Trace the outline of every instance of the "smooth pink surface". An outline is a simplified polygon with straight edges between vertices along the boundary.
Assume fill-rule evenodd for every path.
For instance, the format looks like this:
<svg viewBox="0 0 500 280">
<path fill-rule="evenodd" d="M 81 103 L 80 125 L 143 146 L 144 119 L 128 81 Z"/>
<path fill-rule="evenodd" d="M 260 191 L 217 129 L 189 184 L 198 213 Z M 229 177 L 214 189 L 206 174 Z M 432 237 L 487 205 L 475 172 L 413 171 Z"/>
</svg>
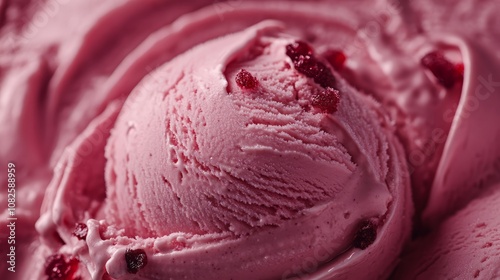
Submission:
<svg viewBox="0 0 500 280">
<path fill-rule="evenodd" d="M 342 144 L 324 144 L 340 136 L 327 130 L 310 134 L 329 121 L 319 122 L 313 115 L 290 119 L 287 115 L 296 112 L 275 109 L 289 98 L 289 91 L 308 91 L 307 79 L 290 71 L 277 71 L 287 59 L 279 50 L 281 40 L 298 38 L 311 41 L 318 55 L 334 48 L 342 50 L 348 58 L 344 69 L 335 74 L 342 78 L 342 90 L 349 94 L 351 107 L 340 107 L 339 118 L 370 163 L 376 177 L 395 174 L 394 182 L 376 190 L 382 200 L 367 199 L 367 207 L 356 210 L 359 217 L 385 212 L 388 218 L 374 244 L 366 250 L 331 263 L 335 273 L 323 265 L 314 278 L 349 277 L 349 273 L 373 273 L 368 269 L 352 269 L 363 263 L 381 277 L 389 272 L 410 226 L 405 171 L 397 162 L 403 158 L 394 134 L 403 144 L 410 172 L 416 210 L 417 218 L 430 230 L 499 178 L 500 128 L 497 123 L 500 100 L 498 93 L 500 56 L 496 49 L 500 35 L 497 3 L 493 1 L 418 1 L 359 1 L 306 2 L 192 1 L 183 4 L 163 1 L 55 1 L 13 1 L 0 3 L 0 135 L 0 165 L 16 162 L 19 229 L 19 272 L 14 279 L 32 279 L 43 270 L 43 259 L 56 251 L 81 257 L 83 278 L 98 277 L 106 270 L 117 277 L 124 273 L 123 248 L 131 246 L 170 253 L 151 260 L 149 270 L 172 260 L 172 240 L 203 247 L 212 244 L 227 244 L 228 237 L 257 232 L 256 228 L 278 226 L 287 233 L 301 235 L 286 224 L 307 208 L 330 201 L 347 201 L 347 196 L 359 197 L 360 191 L 350 188 L 344 177 L 335 177 L 333 190 L 322 192 L 332 175 L 325 170 L 336 162 L 344 164 L 335 171 L 348 177 L 354 171 L 354 154 L 342 150 Z M 227 205 L 216 206 L 225 193 L 211 183 L 218 170 L 204 170 L 194 159 L 206 165 L 237 172 L 231 179 L 222 181 L 255 179 L 252 185 L 263 184 L 256 179 L 277 167 L 283 170 L 276 178 L 285 179 L 283 186 L 273 185 L 278 191 L 291 182 L 304 182 L 302 163 L 319 175 L 311 194 L 304 188 L 279 192 L 281 199 L 271 199 L 257 192 L 236 194 L 226 200 Z M 452 63 L 464 62 L 465 67 L 464 82 L 447 91 L 420 63 L 421 57 L 432 50 L 441 50 Z M 247 63 L 232 63 L 232 59 L 244 53 L 252 38 L 262 38 L 245 29 L 266 19 L 278 20 L 282 31 L 265 35 L 271 38 L 269 53 Z M 173 112 L 173 95 L 182 98 L 178 104 L 187 108 L 190 94 L 196 90 L 210 94 L 204 102 L 196 105 L 203 110 L 195 119 L 211 118 L 211 131 L 195 122 L 183 130 L 188 114 L 180 110 Z M 243 65 L 269 81 L 259 85 L 259 94 L 250 97 L 236 91 L 233 74 Z M 294 144 L 286 139 L 312 140 L 311 156 L 300 159 L 287 154 L 289 166 L 272 157 L 282 155 L 280 148 L 305 152 L 307 146 Z M 88 222 L 91 231 L 86 244 L 70 235 L 75 222 Z M 177 116 L 171 120 L 173 135 L 182 135 L 185 146 L 171 149 L 175 141 L 167 132 L 167 116 Z M 258 137 L 250 137 L 241 126 L 256 118 L 263 123 L 252 128 Z M 168 167 L 175 153 L 189 161 L 187 165 Z M 376 143 L 387 144 L 387 157 L 372 154 Z M 140 134 L 127 135 L 130 122 L 139 122 Z M 203 205 L 195 202 L 202 193 L 217 202 Z M 179 78 L 186 69 L 198 73 L 193 81 Z M 323 218 L 341 215 L 336 207 L 331 212 L 310 221 L 311 225 Z M 336 236 L 352 236 L 350 225 L 343 225 L 346 231 L 334 231 Z M 233 41 L 209 40 L 237 32 Z M 280 86 L 280 82 L 296 79 L 298 84 L 291 88 Z M 183 177 L 193 188 L 176 183 L 179 170 Z M 234 214 L 220 219 L 223 207 L 230 207 Z M 333 240 L 336 253 L 349 242 Z M 126 183 L 128 174 L 135 175 L 136 182 L 151 188 L 135 188 L 133 175 Z M 291 265 L 293 261 L 259 272 L 264 273 Z M 243 143 L 252 150 L 234 150 L 236 143 Z M 274 130 L 267 128 L 287 121 L 291 124 Z M 191 146 L 195 141 L 208 141 L 197 150 Z M 230 249 L 235 253 L 251 261 L 252 255 Z M 7 212 L 2 210 L 0 226 L 5 227 Z M 380 207 L 381 201 L 395 200 L 391 207 Z M 0 235 L 0 248 L 4 251 L 6 235 Z M 167 197 L 168 206 L 158 199 L 158 193 Z M 241 205 L 237 201 L 253 202 L 257 207 Z M 6 189 L 1 189 L 0 200 L 6 201 Z M 367 126 L 370 134 L 355 133 Z M 308 264 L 300 263 L 297 270 L 301 273 Z M 195 50 L 170 61 L 196 45 Z M 305 134 L 286 136 L 297 129 Z M 396 161 L 382 169 L 388 158 Z M 374 256 L 379 263 L 366 265 Z M 270 207 L 276 209 L 275 213 L 262 210 Z M 173 207 L 171 203 L 181 204 L 187 208 Z M 174 82 L 170 73 L 180 74 Z M 247 163 L 254 170 L 242 170 Z M 58 233 L 66 245 L 53 236 Z M 300 236 L 287 242 L 301 242 Z M 208 264 L 219 261 L 213 256 Z M 184 83 L 177 92 L 177 82 Z M 146 125 L 157 126 L 153 132 Z M 208 154 L 218 156 L 213 162 Z M 146 208 L 146 203 L 160 208 Z M 154 162 L 148 159 L 150 149 Z M 0 180 L 7 181 L 3 171 Z M 127 156 L 135 159 L 127 164 Z"/>
<path fill-rule="evenodd" d="M 495 185 L 492 191 L 475 200 L 439 226 L 437 230 L 429 236 L 417 242 L 410 247 L 409 253 L 395 272 L 395 279 L 496 279 L 500 277 L 500 220 L 498 214 L 498 208 L 500 204 L 500 194 L 499 185 Z"/>
</svg>

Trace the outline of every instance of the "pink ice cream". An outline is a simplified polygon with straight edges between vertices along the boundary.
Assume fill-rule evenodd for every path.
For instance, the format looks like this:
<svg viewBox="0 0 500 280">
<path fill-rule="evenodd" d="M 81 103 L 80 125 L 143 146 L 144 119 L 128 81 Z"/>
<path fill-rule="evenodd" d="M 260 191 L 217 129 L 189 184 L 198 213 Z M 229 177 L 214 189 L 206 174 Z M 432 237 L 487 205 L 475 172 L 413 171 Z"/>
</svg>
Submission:
<svg viewBox="0 0 500 280">
<path fill-rule="evenodd" d="M 498 214 L 498 207 L 500 203 L 500 185 L 494 185 L 492 189 L 471 203 L 440 225 L 436 231 L 429 236 L 415 243 L 395 273 L 394 279 L 498 279 L 500 275 L 500 249 L 499 238 L 500 220 Z"/>
<path fill-rule="evenodd" d="M 217 278 L 384 279 L 390 274 L 411 231 L 419 234 L 432 229 L 500 179 L 500 127 L 497 122 L 500 103 L 498 70 L 500 58 L 496 49 L 500 32 L 496 1 L 462 1 L 458 3 L 423 1 L 258 1 L 140 1 L 1 1 L 0 9 L 0 165 L 16 164 L 17 274 L 7 274 L 8 279 L 60 278 L 105 279 Z M 287 47 L 306 41 L 308 54 L 290 54 Z M 1 232 L 0 252 L 8 251 L 7 235 Z M 1 209 L 0 226 L 6 227 L 9 211 Z M 0 189 L 0 201 L 7 201 L 7 188 Z M 427 248 L 410 256 L 432 255 Z M 447 236 L 442 227 L 430 236 Z M 492 275 L 493 267 L 486 267 L 480 275 Z M 7 173 L 1 172 L 0 181 L 7 182 Z M 470 253 L 478 248 L 463 246 Z M 452 217 L 449 228 L 456 227 Z"/>
</svg>

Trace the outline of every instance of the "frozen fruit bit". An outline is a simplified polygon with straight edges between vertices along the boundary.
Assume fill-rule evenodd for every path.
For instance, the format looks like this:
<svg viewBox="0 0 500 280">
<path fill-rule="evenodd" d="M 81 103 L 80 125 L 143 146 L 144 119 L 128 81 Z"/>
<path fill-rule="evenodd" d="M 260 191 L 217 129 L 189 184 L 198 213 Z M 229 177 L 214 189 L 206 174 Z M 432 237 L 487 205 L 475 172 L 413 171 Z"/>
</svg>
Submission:
<svg viewBox="0 0 500 280">
<path fill-rule="evenodd" d="M 142 249 L 134 249 L 136 250 L 127 249 L 126 253 L 125 254 L 125 259 L 127 266 L 127 271 L 130 273 L 134 274 L 136 273 L 147 264 L 148 260 L 147 261 L 147 256 L 144 250 Z"/>
<path fill-rule="evenodd" d="M 333 113 L 337 111 L 339 100 L 340 100 L 339 91 L 329 87 L 326 88 L 326 89 L 312 96 L 311 104 L 316 108 L 320 110 L 325 113 Z"/>
<path fill-rule="evenodd" d="M 324 55 L 327 60 L 333 68 L 337 70 L 341 70 L 344 66 L 346 60 L 346 56 L 345 55 L 342 51 L 338 50 L 328 50 Z"/>
<path fill-rule="evenodd" d="M 313 55 L 312 48 L 305 43 L 299 41 L 294 43 L 293 43 L 286 46 L 286 54 L 292 61 L 296 70 L 301 73 L 310 78 L 313 78 L 316 83 L 323 87 L 335 87 L 335 79 L 329 68 L 323 63 L 317 60 Z"/>
<path fill-rule="evenodd" d="M 364 250 L 365 249 L 369 246 L 375 241 L 377 234 L 377 230 L 376 226 L 372 221 L 366 220 L 360 224 L 360 225 L 355 235 L 355 237 L 353 243 L 354 247 L 357 248 Z"/>
<path fill-rule="evenodd" d="M 460 74 L 458 69 L 451 62 L 447 60 L 441 52 L 436 51 L 426 54 L 421 60 L 421 64 L 432 72 L 434 76 L 438 79 L 439 83 L 446 88 L 452 88 L 457 81 L 460 80 Z"/>
<path fill-rule="evenodd" d="M 88 231 L 87 225 L 83 223 L 77 223 L 73 232 L 73 235 L 77 237 L 77 238 L 81 240 L 85 240 L 87 235 Z"/>
<path fill-rule="evenodd" d="M 237 84 L 240 88 L 247 89 L 254 89 L 257 85 L 258 83 L 256 78 L 250 73 L 246 70 L 245 69 L 241 69 L 236 75 L 235 79 Z"/>
<path fill-rule="evenodd" d="M 294 61 L 296 60 L 301 56 L 312 56 L 313 54 L 312 48 L 306 43 L 301 41 L 297 41 L 293 43 L 286 46 L 286 52 L 287 56 L 291 58 L 293 62 Z"/>
<path fill-rule="evenodd" d="M 66 259 L 65 255 L 59 254 L 55 254 L 47 258 L 45 265 L 45 273 L 48 277 L 49 280 L 70 280 L 74 279 L 74 275 L 78 269 L 78 260 L 74 258 Z"/>
</svg>

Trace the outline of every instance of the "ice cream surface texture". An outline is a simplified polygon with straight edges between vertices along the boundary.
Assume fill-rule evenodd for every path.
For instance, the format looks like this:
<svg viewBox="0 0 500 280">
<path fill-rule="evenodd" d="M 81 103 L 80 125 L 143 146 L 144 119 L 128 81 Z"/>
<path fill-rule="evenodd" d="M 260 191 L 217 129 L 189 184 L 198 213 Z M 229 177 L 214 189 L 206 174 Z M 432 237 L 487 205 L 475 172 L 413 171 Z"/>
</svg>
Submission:
<svg viewBox="0 0 500 280">
<path fill-rule="evenodd" d="M 74 187 L 71 180 L 58 185 L 54 205 L 63 215 L 45 217 L 59 227 L 70 226 L 57 232 L 71 244 L 73 224 L 86 221 L 89 230 L 84 246 L 80 258 L 89 265 L 92 278 L 101 278 L 104 272 L 113 278 L 133 279 L 139 275 L 150 279 L 175 278 L 269 279 L 301 276 L 314 272 L 319 277 L 349 278 L 355 273 L 361 278 L 388 276 L 410 231 L 411 203 L 408 172 L 404 162 L 404 155 L 379 104 L 339 80 L 336 85 L 340 93 L 334 113 L 325 112 L 313 103 L 314 97 L 332 89 L 322 87 L 296 70 L 286 51 L 298 39 L 284 34 L 281 22 L 267 21 L 196 47 L 155 70 L 136 87 L 123 106 L 106 145 L 106 186 L 83 182 L 86 188 L 106 189 L 106 199 L 98 201 L 102 196 L 89 198 L 103 203 L 102 210 L 94 219 L 85 221 L 87 207 L 75 208 Z M 145 250 L 149 263 L 136 274 L 127 273 L 124 256 L 129 248 Z M 238 74 L 244 68 L 257 82 L 251 90 L 238 85 Z M 102 232 L 108 231 L 108 226 L 120 231 L 101 238 Z M 374 270 L 360 268 L 372 265 Z M 68 167 L 67 173 L 77 173 Z"/>
<path fill-rule="evenodd" d="M 388 279 L 401 257 L 403 262 L 394 275 L 402 279 L 427 265 L 426 256 L 438 256 L 453 244 L 435 245 L 434 240 L 449 236 L 449 230 L 463 233 L 468 230 L 458 219 L 486 219 L 494 226 L 494 218 L 485 214 L 487 208 L 494 214 L 495 184 L 500 174 L 500 128 L 496 123 L 500 101 L 497 79 L 500 57 L 496 51 L 500 30 L 495 1 L 462 1 L 458 3 L 423 1 L 302 1 L 71 1 L 0 1 L 0 24 L 0 164 L 16 163 L 18 228 L 17 273 L 6 275 L 11 279 Z M 439 260 L 424 271 L 428 275 L 486 277 L 495 273 L 494 266 L 460 271 L 463 258 L 443 270 Z M 412 232 L 417 236 L 424 232 L 434 231 L 401 253 Z M 487 251 L 464 245 L 456 247 L 468 253 Z M 493 234 L 476 239 L 495 246 Z M 0 226 L 5 227 L 9 212 L 2 209 Z M 2 254 L 8 237 L 0 235 Z M 6 189 L 1 190 L 2 201 L 7 201 Z M 477 201 L 487 202 L 481 211 Z M 467 206 L 476 195 L 482 198 Z"/>
</svg>

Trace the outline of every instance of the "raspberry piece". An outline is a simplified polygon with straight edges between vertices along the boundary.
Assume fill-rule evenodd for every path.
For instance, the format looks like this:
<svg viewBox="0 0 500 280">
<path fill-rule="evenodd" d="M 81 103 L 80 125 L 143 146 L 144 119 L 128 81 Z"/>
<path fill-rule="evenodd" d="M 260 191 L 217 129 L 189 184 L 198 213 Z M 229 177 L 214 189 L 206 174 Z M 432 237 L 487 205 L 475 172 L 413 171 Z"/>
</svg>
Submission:
<svg viewBox="0 0 500 280">
<path fill-rule="evenodd" d="M 328 67 L 323 63 L 317 60 L 313 55 L 311 47 L 305 43 L 300 41 L 295 42 L 286 46 L 286 53 L 292 61 L 296 70 L 308 77 L 313 79 L 316 83 L 325 88 L 328 87 L 335 87 L 336 80 Z"/>
<path fill-rule="evenodd" d="M 174 250 L 179 251 L 185 248 L 186 246 L 186 244 L 185 243 L 180 241 L 174 240 L 175 241 L 171 241 L 173 242 L 171 243 L 174 249 Z"/>
<path fill-rule="evenodd" d="M 146 253 L 143 249 L 134 249 L 136 250 L 127 249 L 125 255 L 125 259 L 127 266 L 127 271 L 130 273 L 135 274 L 142 268 L 147 265 L 148 261 Z"/>
<path fill-rule="evenodd" d="M 45 264 L 45 273 L 48 277 L 49 280 L 74 280 L 74 275 L 78 269 L 79 261 L 74 258 L 66 259 L 65 255 L 59 254 L 55 254 L 48 257 Z"/>
<path fill-rule="evenodd" d="M 256 78 L 250 73 L 246 70 L 245 69 L 241 69 L 236 75 L 235 80 L 237 84 L 240 88 L 247 89 L 253 89 L 257 86 L 258 82 Z"/>
<path fill-rule="evenodd" d="M 340 101 L 339 91 L 335 89 L 328 87 L 326 89 L 312 96 L 312 105 L 320 110 L 325 113 L 333 113 L 337 111 L 339 101 Z"/>
<path fill-rule="evenodd" d="M 318 61 L 314 57 L 308 56 L 301 56 L 298 60 L 294 62 L 295 69 L 309 78 L 313 78 L 315 82 L 323 87 L 334 87 L 335 79 L 326 65 Z"/>
<path fill-rule="evenodd" d="M 293 43 L 286 46 L 286 52 L 287 56 L 291 58 L 293 62 L 294 61 L 296 60 L 301 56 L 311 56 L 313 55 L 313 51 L 311 47 L 306 43 L 302 41 L 297 41 Z"/>
<path fill-rule="evenodd" d="M 464 74 L 464 65 L 463 63 L 459 63 L 455 65 L 455 70 L 458 75 L 458 78 L 461 80 L 463 80 Z"/>
<path fill-rule="evenodd" d="M 452 88 L 457 80 L 459 80 L 460 74 L 452 63 L 446 59 L 442 53 L 437 51 L 426 54 L 421 60 L 421 64 L 432 72 L 434 76 L 438 79 L 439 83 L 446 88 Z"/>
<path fill-rule="evenodd" d="M 76 223 L 75 228 L 73 232 L 73 235 L 77 237 L 77 238 L 81 240 L 85 240 L 87 235 L 88 231 L 87 225 L 83 223 Z"/>
<path fill-rule="evenodd" d="M 357 248 L 364 250 L 374 242 L 377 236 L 377 228 L 375 224 L 371 221 L 367 220 L 363 221 L 362 221 L 356 233 L 354 238 L 353 245 L 356 249 Z"/>
</svg>

